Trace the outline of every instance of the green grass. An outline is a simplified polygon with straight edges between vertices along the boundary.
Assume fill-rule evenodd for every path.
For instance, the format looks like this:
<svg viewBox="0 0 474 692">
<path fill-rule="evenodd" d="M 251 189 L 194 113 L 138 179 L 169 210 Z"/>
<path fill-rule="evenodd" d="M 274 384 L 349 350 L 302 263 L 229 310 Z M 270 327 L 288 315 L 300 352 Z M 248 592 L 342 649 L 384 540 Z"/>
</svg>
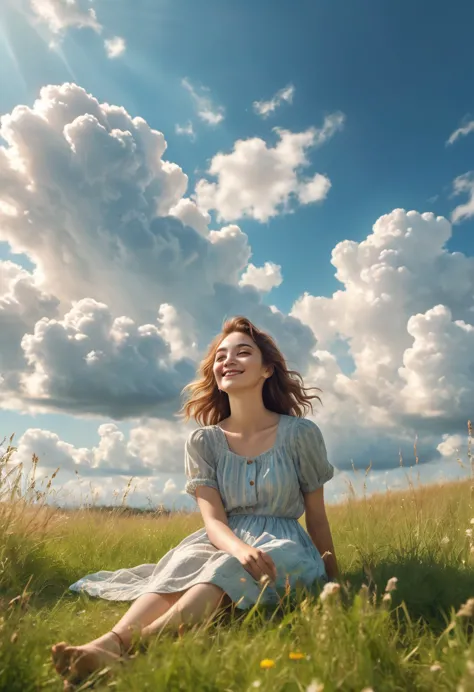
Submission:
<svg viewBox="0 0 474 692">
<path fill-rule="evenodd" d="M 468 530 L 474 529 L 474 487 L 471 480 L 415 488 L 357 499 L 352 495 L 347 503 L 327 508 L 342 578 L 340 591 L 322 600 L 318 591 L 299 595 L 293 603 L 284 602 L 278 613 L 261 607 L 188 630 L 181 638 L 168 633 L 152 641 L 148 651 L 112 671 L 112 677 L 99 679 L 94 689 L 134 692 L 165 690 L 228 691 L 360 691 L 454 690 L 464 692 L 474 691 L 474 600 L 469 603 L 471 616 L 460 614 L 461 607 L 474 597 L 474 547 Z M 50 487 L 39 493 L 33 474 L 22 492 L 4 479 L 15 454 L 13 447 L 0 463 L 0 570 L 0 691 L 62 690 L 62 683 L 51 665 L 49 647 L 62 639 L 74 644 L 83 643 L 109 630 L 130 605 L 96 599 L 68 592 L 66 587 L 87 573 L 158 561 L 172 546 L 203 525 L 199 514 L 174 513 L 169 515 L 124 513 L 121 506 L 108 511 L 92 508 L 67 512 L 44 505 Z M 385 596 L 387 581 L 397 576 L 397 588 Z M 298 661 L 289 657 L 294 651 L 304 654 Z M 260 667 L 267 658 L 269 668 Z"/>
</svg>

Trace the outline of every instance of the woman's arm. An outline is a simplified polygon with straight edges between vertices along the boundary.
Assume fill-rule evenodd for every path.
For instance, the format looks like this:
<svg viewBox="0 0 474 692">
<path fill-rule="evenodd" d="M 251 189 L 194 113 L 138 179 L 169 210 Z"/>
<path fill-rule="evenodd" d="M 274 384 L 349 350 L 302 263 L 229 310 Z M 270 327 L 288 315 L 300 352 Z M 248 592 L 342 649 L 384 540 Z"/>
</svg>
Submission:
<svg viewBox="0 0 474 692">
<path fill-rule="evenodd" d="M 339 571 L 329 524 L 327 520 L 317 523 L 307 524 L 307 530 L 312 540 L 322 557 L 325 564 L 326 570 L 328 577 L 331 581 L 335 580 L 339 578 Z"/>
<path fill-rule="evenodd" d="M 324 503 L 324 491 L 323 486 L 311 492 L 304 494 L 306 529 L 316 547 L 324 560 L 327 574 L 330 580 L 339 579 L 339 571 L 331 533 Z"/>
</svg>

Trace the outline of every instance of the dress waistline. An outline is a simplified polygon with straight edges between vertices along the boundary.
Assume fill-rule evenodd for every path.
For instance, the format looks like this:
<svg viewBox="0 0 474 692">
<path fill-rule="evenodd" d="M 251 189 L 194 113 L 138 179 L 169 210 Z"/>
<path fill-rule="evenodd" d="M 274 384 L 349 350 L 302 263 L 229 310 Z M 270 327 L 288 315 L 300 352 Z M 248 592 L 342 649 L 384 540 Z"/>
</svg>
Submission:
<svg viewBox="0 0 474 692">
<path fill-rule="evenodd" d="M 299 518 L 269 514 L 251 513 L 227 513 L 228 518 L 239 517 L 253 517 L 253 518 L 257 517 L 277 519 L 285 519 L 290 521 L 294 521 L 298 522 Z"/>
</svg>

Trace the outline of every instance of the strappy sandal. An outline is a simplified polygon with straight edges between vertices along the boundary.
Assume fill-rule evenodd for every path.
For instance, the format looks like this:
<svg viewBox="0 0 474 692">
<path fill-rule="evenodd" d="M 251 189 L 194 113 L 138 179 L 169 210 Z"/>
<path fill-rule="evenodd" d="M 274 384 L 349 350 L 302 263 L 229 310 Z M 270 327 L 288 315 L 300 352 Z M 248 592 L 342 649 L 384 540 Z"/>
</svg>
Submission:
<svg viewBox="0 0 474 692">
<path fill-rule="evenodd" d="M 120 645 L 120 659 L 125 660 L 129 658 L 132 658 L 138 655 L 138 653 L 146 653 L 148 649 L 148 642 L 140 638 L 136 641 L 132 641 L 127 649 L 121 637 L 118 633 L 113 630 L 109 630 L 119 639 Z"/>
<path fill-rule="evenodd" d="M 120 659 L 124 659 L 128 658 L 130 647 L 127 649 L 124 643 L 122 638 L 118 633 L 113 630 L 110 630 L 111 634 L 112 633 L 118 638 L 120 646 Z"/>
</svg>

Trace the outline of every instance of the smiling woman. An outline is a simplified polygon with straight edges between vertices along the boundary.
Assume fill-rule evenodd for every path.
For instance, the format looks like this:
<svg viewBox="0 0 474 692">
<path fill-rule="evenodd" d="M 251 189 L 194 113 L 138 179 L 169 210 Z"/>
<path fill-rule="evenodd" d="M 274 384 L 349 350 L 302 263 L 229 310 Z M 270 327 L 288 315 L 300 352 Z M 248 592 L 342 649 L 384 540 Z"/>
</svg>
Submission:
<svg viewBox="0 0 474 692">
<path fill-rule="evenodd" d="M 307 394 L 298 373 L 288 370 L 284 358 L 272 338 L 244 317 L 237 317 L 225 323 L 222 331 L 211 344 L 199 368 L 199 377 L 183 389 L 191 394 L 180 413 L 187 421 L 191 415 L 203 425 L 189 435 L 185 447 L 186 492 L 197 500 L 205 526 L 188 536 L 156 563 L 86 575 L 70 586 L 72 590 L 111 600 L 136 600 L 110 633 L 81 647 L 56 644 L 51 652 L 58 672 L 76 681 L 132 648 L 135 635 L 144 640 L 155 634 L 196 622 L 229 606 L 243 610 L 258 603 L 278 606 L 285 595 L 295 595 L 298 588 L 321 584 L 337 576 L 338 572 L 331 535 L 324 510 L 323 485 L 333 477 L 334 469 L 328 460 L 321 432 L 315 423 L 303 417 L 303 412 L 317 396 Z M 306 525 L 311 527 L 311 538 L 298 521 L 306 509 Z"/>
</svg>

